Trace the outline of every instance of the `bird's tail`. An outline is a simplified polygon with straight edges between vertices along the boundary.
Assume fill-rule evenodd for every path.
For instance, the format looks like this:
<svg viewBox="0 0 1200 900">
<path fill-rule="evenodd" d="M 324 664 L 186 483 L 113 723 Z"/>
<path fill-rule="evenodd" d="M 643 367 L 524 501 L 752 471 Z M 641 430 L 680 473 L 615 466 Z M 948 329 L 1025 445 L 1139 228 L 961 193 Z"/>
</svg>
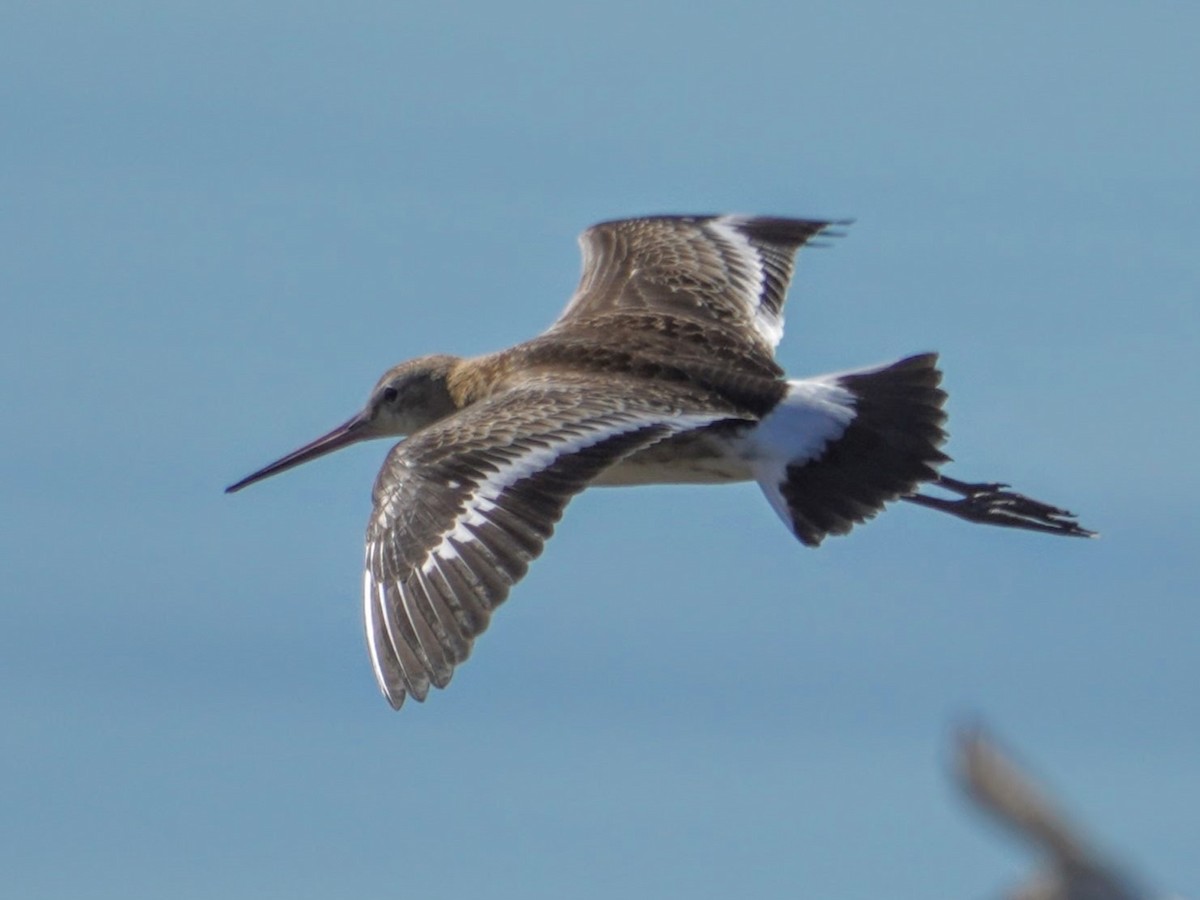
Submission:
<svg viewBox="0 0 1200 900">
<path fill-rule="evenodd" d="M 884 366 L 790 382 L 788 394 L 760 425 L 764 447 L 755 475 L 772 506 L 803 544 L 817 546 L 827 534 L 842 535 L 880 511 L 887 502 L 912 493 L 920 483 L 937 479 L 937 467 L 949 459 L 939 448 L 947 436 L 943 430 L 945 392 L 940 389 L 941 375 L 934 352 L 910 357 Z"/>
</svg>

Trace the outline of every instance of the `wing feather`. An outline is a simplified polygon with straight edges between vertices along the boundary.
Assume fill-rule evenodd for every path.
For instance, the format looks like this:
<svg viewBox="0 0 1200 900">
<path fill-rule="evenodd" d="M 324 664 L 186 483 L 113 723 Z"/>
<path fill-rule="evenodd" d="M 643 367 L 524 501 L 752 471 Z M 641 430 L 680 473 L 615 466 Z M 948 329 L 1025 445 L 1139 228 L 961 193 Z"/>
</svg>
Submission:
<svg viewBox="0 0 1200 900">
<path fill-rule="evenodd" d="M 663 315 L 699 323 L 741 335 L 742 340 L 771 355 L 783 334 L 783 308 L 797 250 L 815 236 L 828 230 L 831 220 L 728 216 L 670 216 L 612 221 L 593 226 L 580 237 L 584 268 L 576 292 L 550 331 L 595 327 L 599 318 Z"/>
<path fill-rule="evenodd" d="M 568 501 L 602 471 L 630 454 L 670 436 L 734 416 L 734 411 L 706 408 L 689 389 L 656 388 L 651 397 L 641 383 L 617 381 L 612 390 L 597 391 L 571 382 L 516 390 L 472 406 L 415 434 L 392 449 L 376 483 L 373 512 L 368 526 L 364 598 L 367 636 L 375 672 L 386 698 L 398 709 L 407 695 L 423 701 L 431 686 L 444 687 L 470 652 L 473 640 L 486 629 L 492 613 L 542 550 Z"/>
</svg>

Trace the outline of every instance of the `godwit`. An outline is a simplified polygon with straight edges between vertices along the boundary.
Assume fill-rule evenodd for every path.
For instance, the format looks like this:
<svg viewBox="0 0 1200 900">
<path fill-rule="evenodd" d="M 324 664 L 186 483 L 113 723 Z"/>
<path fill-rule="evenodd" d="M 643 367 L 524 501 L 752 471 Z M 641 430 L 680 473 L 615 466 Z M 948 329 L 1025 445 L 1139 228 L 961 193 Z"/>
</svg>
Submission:
<svg viewBox="0 0 1200 900">
<path fill-rule="evenodd" d="M 375 483 L 366 539 L 364 610 L 368 645 L 376 677 L 389 703 L 398 709 L 408 693 L 422 702 L 431 685 L 444 688 L 499 604 L 542 550 L 569 499 L 588 485 L 757 481 L 776 512 L 804 545 L 816 547 L 827 534 L 843 535 L 897 497 L 975 522 L 1087 537 L 1069 512 L 1006 490 L 1006 484 L 967 484 L 941 475 L 944 412 L 936 354 L 926 353 L 874 368 L 788 381 L 772 355 L 782 333 L 782 309 L 796 251 L 835 222 L 739 216 L 635 218 L 596 225 L 582 234 L 583 270 L 579 288 L 547 332 L 509 349 L 470 360 L 438 354 L 404 362 L 382 375 L 362 411 L 327 434 L 227 488 L 228 493 L 353 443 L 373 438 L 408 436 L 392 448 Z M 922 482 L 949 490 L 954 499 L 914 493 Z"/>
</svg>

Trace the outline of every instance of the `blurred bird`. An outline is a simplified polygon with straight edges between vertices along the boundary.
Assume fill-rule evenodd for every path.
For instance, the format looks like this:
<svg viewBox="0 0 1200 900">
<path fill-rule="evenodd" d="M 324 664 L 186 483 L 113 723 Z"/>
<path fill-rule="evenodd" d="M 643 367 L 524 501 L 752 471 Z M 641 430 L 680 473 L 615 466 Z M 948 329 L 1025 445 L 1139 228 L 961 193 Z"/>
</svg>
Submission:
<svg viewBox="0 0 1200 900">
<path fill-rule="evenodd" d="M 1007 894 L 1008 900 L 1153 900 L 1160 895 L 1150 893 L 1134 883 L 1089 845 L 1076 827 L 1056 809 L 1044 791 L 1018 769 L 1014 762 L 1001 752 L 993 739 L 976 727 L 958 733 L 958 777 L 963 790 L 977 805 L 1031 845 L 1046 858 L 1043 867 L 1024 884 Z"/>
</svg>

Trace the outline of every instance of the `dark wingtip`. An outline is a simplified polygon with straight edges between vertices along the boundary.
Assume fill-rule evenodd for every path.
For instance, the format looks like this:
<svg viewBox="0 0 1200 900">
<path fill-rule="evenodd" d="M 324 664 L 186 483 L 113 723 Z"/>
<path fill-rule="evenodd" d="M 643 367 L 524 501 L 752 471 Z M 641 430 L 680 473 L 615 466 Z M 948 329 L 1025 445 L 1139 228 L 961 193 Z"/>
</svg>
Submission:
<svg viewBox="0 0 1200 900">
<path fill-rule="evenodd" d="M 848 236 L 848 229 L 856 220 L 852 218 L 840 218 L 836 219 L 821 220 L 823 225 L 813 238 L 807 242 L 805 246 L 822 249 L 828 248 L 836 245 L 836 241 L 843 239 Z"/>
<path fill-rule="evenodd" d="M 822 234 L 833 236 L 844 236 L 846 232 L 841 231 L 832 233 L 828 229 L 835 228 L 847 228 L 856 223 L 856 219 L 852 217 L 823 220 L 827 222 Z"/>
<path fill-rule="evenodd" d="M 737 230 L 748 237 L 796 250 L 803 246 L 821 248 L 831 246 L 831 241 L 845 236 L 845 232 L 839 229 L 851 225 L 852 219 L 801 218 L 766 215 L 731 213 L 722 215 L 692 217 L 690 221 L 703 222 L 722 220 L 732 223 Z"/>
</svg>

